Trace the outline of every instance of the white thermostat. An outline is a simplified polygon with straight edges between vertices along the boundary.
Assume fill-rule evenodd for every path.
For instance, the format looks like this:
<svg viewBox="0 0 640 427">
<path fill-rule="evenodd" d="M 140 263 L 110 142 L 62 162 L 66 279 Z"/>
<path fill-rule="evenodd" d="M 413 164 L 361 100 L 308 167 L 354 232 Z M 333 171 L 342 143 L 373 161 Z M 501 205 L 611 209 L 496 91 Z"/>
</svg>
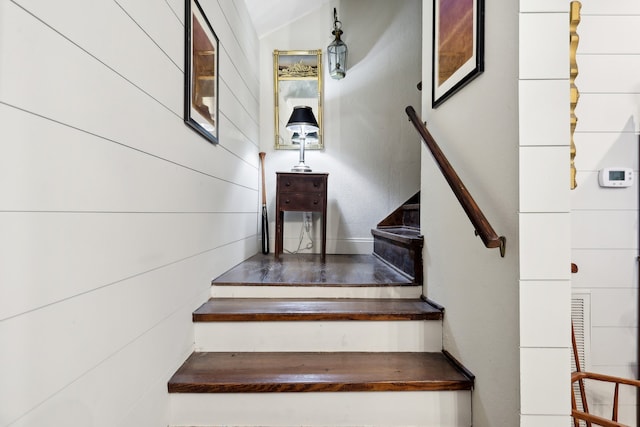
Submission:
<svg viewBox="0 0 640 427">
<path fill-rule="evenodd" d="M 631 187 L 633 180 L 633 172 L 632 168 L 616 167 L 611 167 L 609 168 L 605 168 L 599 171 L 599 182 L 600 186 L 605 187 Z"/>
</svg>

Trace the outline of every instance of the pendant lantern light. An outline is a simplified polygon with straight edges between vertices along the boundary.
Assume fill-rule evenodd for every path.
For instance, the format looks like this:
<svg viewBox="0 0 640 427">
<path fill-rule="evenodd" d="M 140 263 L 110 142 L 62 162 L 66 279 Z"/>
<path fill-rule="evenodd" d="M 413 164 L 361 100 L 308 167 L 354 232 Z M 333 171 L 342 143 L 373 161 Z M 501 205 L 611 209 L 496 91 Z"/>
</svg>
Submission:
<svg viewBox="0 0 640 427">
<path fill-rule="evenodd" d="M 341 36 L 343 33 L 341 29 L 342 25 L 339 19 L 338 21 L 336 8 L 334 8 L 334 21 L 332 34 L 336 37 L 327 48 L 329 67 L 329 72 L 331 77 L 338 80 L 344 78 L 346 74 L 347 64 L 346 66 L 347 58 L 347 45 L 341 40 Z"/>
</svg>

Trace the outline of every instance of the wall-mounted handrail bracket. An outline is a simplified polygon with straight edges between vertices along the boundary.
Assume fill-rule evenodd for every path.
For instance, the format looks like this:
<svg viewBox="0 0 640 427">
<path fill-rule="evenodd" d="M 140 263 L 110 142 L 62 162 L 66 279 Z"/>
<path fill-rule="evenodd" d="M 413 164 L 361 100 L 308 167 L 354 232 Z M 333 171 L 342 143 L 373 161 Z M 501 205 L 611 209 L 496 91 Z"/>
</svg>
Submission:
<svg viewBox="0 0 640 427">
<path fill-rule="evenodd" d="M 499 236 L 498 238 L 500 242 L 498 247 L 499 247 L 500 256 L 504 258 L 506 253 L 506 237 L 502 236 Z M 479 236 L 479 234 L 478 230 L 474 230 L 474 234 L 475 236 Z"/>
<path fill-rule="evenodd" d="M 504 258 L 506 254 L 506 237 L 504 236 L 499 236 L 500 242 L 499 250 L 500 252 L 501 257 Z"/>
<path fill-rule="evenodd" d="M 470 194 L 454 169 L 429 132 L 426 127 L 426 122 L 422 122 L 412 106 L 408 106 L 405 110 L 410 120 L 431 152 L 439 168 L 472 224 L 475 228 L 476 235 L 480 237 L 486 248 L 499 248 L 501 257 L 504 257 L 506 253 L 506 238 L 503 236 L 498 236 L 473 198 Z"/>
</svg>

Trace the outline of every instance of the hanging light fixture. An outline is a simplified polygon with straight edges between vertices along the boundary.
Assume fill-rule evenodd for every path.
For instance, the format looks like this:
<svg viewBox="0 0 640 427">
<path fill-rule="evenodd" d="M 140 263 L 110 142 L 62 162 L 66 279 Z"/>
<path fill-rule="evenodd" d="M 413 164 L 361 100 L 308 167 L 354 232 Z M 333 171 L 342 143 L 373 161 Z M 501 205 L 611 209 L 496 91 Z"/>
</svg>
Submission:
<svg viewBox="0 0 640 427">
<path fill-rule="evenodd" d="M 331 77 L 338 80 L 344 78 L 346 74 L 347 51 L 348 51 L 346 44 L 341 40 L 341 36 L 343 33 L 341 29 L 342 23 L 338 20 L 336 8 L 334 8 L 334 21 L 332 34 L 336 37 L 327 48 L 329 67 L 329 72 Z"/>
</svg>

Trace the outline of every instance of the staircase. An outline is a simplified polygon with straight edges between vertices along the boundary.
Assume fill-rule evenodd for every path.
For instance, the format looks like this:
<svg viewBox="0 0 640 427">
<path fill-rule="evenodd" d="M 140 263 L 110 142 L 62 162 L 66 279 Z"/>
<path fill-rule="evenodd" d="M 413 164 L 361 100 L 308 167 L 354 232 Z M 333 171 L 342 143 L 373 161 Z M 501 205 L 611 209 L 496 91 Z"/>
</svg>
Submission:
<svg viewBox="0 0 640 427">
<path fill-rule="evenodd" d="M 418 192 L 378 224 L 376 229 L 371 230 L 374 240 L 374 254 L 407 275 L 418 284 L 422 285 L 423 275 L 423 264 L 422 259 L 423 237 L 420 233 L 420 193 Z"/>
<path fill-rule="evenodd" d="M 172 426 L 398 426 L 467 427 L 471 426 L 471 394 L 474 376 L 442 350 L 442 307 L 421 297 L 422 287 L 373 255 L 328 255 L 325 263 L 316 255 L 284 255 L 278 263 L 272 255 L 258 254 L 213 281 L 210 299 L 194 312 L 195 350 L 168 382 Z"/>
</svg>

